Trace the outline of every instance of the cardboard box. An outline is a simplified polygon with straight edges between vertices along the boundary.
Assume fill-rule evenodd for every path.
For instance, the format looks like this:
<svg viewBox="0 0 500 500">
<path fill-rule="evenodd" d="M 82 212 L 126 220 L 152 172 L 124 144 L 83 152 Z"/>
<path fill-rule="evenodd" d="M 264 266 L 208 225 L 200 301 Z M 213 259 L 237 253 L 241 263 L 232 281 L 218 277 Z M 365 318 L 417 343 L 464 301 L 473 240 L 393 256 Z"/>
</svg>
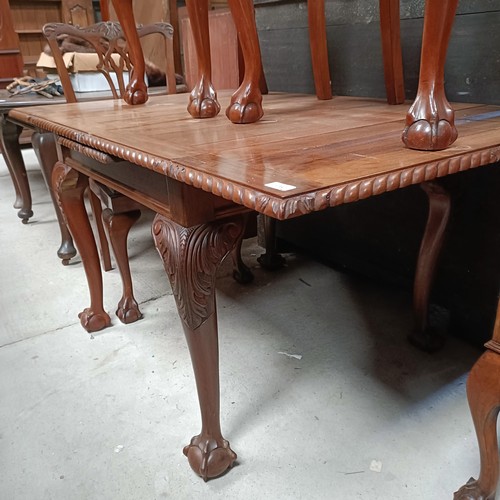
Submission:
<svg viewBox="0 0 500 500">
<path fill-rule="evenodd" d="M 86 53 L 68 52 L 63 55 L 64 62 L 70 73 L 70 78 L 75 92 L 84 92 L 109 91 L 109 85 L 104 75 L 95 70 L 99 60 L 97 54 L 93 53 Z M 56 64 L 54 58 L 42 52 L 37 62 L 37 66 L 43 69 L 49 74 L 57 74 Z M 116 89 L 118 89 L 118 84 L 115 72 L 111 73 L 111 78 Z M 128 84 L 129 76 L 127 71 L 123 74 L 125 86 Z M 113 58 L 118 65 L 121 57 L 117 54 L 113 54 Z"/>
</svg>

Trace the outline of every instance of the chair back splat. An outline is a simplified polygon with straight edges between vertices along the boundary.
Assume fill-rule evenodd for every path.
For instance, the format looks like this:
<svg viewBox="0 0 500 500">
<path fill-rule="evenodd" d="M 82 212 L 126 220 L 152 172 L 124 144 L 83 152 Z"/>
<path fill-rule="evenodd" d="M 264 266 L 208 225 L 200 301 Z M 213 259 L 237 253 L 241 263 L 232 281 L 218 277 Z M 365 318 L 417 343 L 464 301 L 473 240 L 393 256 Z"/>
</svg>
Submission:
<svg viewBox="0 0 500 500">
<path fill-rule="evenodd" d="M 43 26 L 43 33 L 47 39 L 59 76 L 67 102 L 77 102 L 77 98 L 64 57 L 62 46 L 64 41 L 78 47 L 78 51 L 96 54 L 95 70 L 104 76 L 114 99 L 123 98 L 126 88 L 126 74 L 130 74 L 133 65 L 130 57 L 126 38 L 119 23 L 111 21 L 97 23 L 91 26 L 82 28 L 68 24 L 60 23 L 50 23 Z M 161 35 L 164 41 L 166 58 L 165 65 L 166 93 L 176 93 L 176 82 L 174 70 L 173 43 L 173 28 L 169 23 L 160 22 L 136 27 L 139 38 L 154 34 Z"/>
</svg>

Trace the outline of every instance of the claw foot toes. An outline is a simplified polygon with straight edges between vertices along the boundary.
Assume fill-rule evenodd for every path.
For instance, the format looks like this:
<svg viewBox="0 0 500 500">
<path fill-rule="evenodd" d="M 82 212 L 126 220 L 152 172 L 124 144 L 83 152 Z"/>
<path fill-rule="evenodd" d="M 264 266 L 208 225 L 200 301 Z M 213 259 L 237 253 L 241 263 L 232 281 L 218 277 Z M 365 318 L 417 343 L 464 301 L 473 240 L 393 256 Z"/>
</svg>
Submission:
<svg viewBox="0 0 500 500">
<path fill-rule="evenodd" d="M 473 478 L 470 478 L 469 481 L 456 492 L 454 494 L 454 500 L 490 500 L 494 498 L 494 492 L 493 496 L 483 493 L 479 485 L 479 482 Z"/>
<path fill-rule="evenodd" d="M 117 307 L 116 314 L 120 321 L 125 324 L 129 324 L 134 322 L 142 318 L 142 314 L 140 310 L 136 301 L 128 299 L 122 299 L 119 303 Z"/>
<path fill-rule="evenodd" d="M 89 308 L 87 308 L 78 315 L 81 324 L 84 329 L 89 333 L 96 332 L 105 328 L 111 324 L 111 321 L 109 315 L 103 311 L 99 313 L 95 313 Z"/>
<path fill-rule="evenodd" d="M 201 439 L 199 435 L 192 439 L 190 444 L 185 447 L 183 451 L 187 457 L 190 465 L 193 470 L 206 481 L 211 478 L 219 476 L 232 466 L 237 456 L 231 449 L 228 442 L 224 440 L 220 444 L 214 439 Z"/>
<path fill-rule="evenodd" d="M 128 104 L 133 105 L 137 105 L 146 103 L 148 99 L 148 95 L 147 90 L 139 88 L 134 89 L 130 88 L 126 90 L 124 95 L 124 99 Z"/>
<path fill-rule="evenodd" d="M 245 104 L 235 102 L 228 107 L 226 111 L 226 115 L 230 120 L 232 122 L 236 124 L 245 124 L 257 122 L 264 115 L 262 107 L 259 103 L 252 102 Z"/>
<path fill-rule="evenodd" d="M 404 143 L 408 148 L 427 151 L 435 151 L 444 149 L 450 146 L 457 138 L 458 134 L 454 125 L 446 120 L 440 120 L 436 122 L 430 122 L 426 120 L 418 120 L 405 128 L 402 139 Z"/>
<path fill-rule="evenodd" d="M 205 98 L 201 99 L 197 98 L 193 98 L 189 103 L 188 107 L 188 111 L 192 117 L 197 118 L 212 118 L 216 116 L 220 111 L 220 106 L 216 99 L 209 98 Z"/>
</svg>

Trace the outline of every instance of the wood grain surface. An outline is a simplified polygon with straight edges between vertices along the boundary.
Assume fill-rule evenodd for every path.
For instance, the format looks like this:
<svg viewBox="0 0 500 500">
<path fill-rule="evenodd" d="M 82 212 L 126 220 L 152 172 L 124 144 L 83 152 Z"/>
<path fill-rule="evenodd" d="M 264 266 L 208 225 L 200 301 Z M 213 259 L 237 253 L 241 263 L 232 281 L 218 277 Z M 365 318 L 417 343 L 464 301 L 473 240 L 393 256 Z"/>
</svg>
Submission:
<svg viewBox="0 0 500 500">
<path fill-rule="evenodd" d="M 406 149 L 400 140 L 408 105 L 392 106 L 375 99 L 337 97 L 330 101 L 318 101 L 315 96 L 294 94 L 271 94 L 266 102 L 266 115 L 262 121 L 249 125 L 234 125 L 222 116 L 207 120 L 194 120 L 187 114 L 185 96 L 152 97 L 144 106 L 131 106 L 115 101 L 75 104 L 13 110 L 9 115 L 14 119 L 55 133 L 73 141 L 151 169 L 185 183 L 279 219 L 284 219 L 367 197 L 498 161 L 500 157 L 500 107 L 474 104 L 459 104 L 454 106 L 457 111 L 459 138 L 453 147 L 437 152 L 423 152 Z M 220 92 L 221 102 L 228 102 L 231 92 Z"/>
</svg>

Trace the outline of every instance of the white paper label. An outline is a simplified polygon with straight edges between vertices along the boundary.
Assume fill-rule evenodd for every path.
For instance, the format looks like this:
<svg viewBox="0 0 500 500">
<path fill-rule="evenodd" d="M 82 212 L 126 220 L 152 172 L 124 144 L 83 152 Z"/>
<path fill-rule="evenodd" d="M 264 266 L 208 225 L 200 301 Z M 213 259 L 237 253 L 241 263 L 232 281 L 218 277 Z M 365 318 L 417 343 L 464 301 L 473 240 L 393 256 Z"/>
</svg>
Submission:
<svg viewBox="0 0 500 500">
<path fill-rule="evenodd" d="M 296 187 L 296 186 L 286 184 L 279 182 L 273 182 L 271 183 L 265 184 L 266 187 L 274 189 L 281 191 L 289 191 L 297 188 Z"/>
</svg>

